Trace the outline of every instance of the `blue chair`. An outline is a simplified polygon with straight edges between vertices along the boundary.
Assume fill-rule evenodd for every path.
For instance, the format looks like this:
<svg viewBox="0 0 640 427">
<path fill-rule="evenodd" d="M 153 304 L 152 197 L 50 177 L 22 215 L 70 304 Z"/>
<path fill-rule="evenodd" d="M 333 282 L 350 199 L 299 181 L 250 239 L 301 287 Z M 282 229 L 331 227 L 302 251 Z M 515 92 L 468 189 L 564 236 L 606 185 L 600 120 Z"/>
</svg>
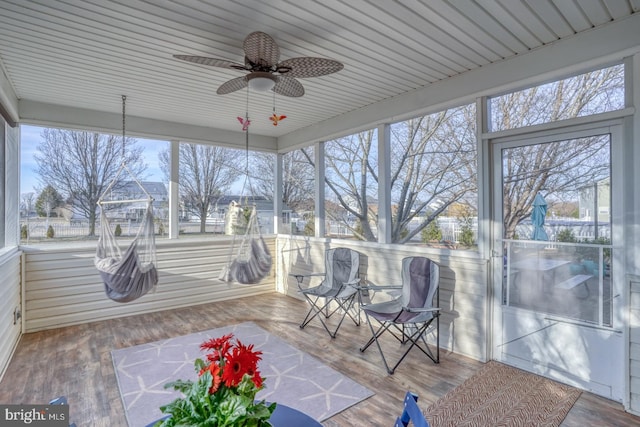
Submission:
<svg viewBox="0 0 640 427">
<path fill-rule="evenodd" d="M 401 416 L 397 418 L 394 427 L 408 427 L 410 422 L 415 427 L 429 427 L 429 425 L 417 404 L 418 395 L 408 392 L 407 391 L 404 401 L 404 409 Z"/>
<path fill-rule="evenodd" d="M 68 402 L 66 396 L 61 396 L 49 401 L 50 406 L 51 405 L 68 405 Z M 71 423 L 70 422 L 69 427 L 76 427 L 76 425 L 75 423 Z"/>
</svg>

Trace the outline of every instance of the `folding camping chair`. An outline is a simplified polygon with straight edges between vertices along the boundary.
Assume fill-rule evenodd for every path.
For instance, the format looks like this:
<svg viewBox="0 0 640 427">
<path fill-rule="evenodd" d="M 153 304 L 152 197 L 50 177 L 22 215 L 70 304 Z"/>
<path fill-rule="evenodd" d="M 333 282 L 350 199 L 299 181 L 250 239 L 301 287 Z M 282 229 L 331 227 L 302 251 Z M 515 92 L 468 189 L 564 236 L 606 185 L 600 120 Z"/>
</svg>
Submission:
<svg viewBox="0 0 640 427">
<path fill-rule="evenodd" d="M 377 290 L 392 289 L 401 291 L 400 296 L 389 301 L 364 305 L 361 308 L 365 315 L 373 337 L 359 350 L 363 353 L 372 343 L 376 343 L 388 373 L 392 374 L 413 347 L 417 347 L 435 363 L 439 363 L 439 299 L 437 295 L 439 280 L 439 266 L 428 258 L 420 257 L 407 257 L 402 260 L 402 286 L 381 286 L 369 285 L 370 289 Z M 387 331 L 404 345 L 408 344 L 407 348 L 394 366 L 390 368 L 379 341 L 382 334 Z M 434 355 L 425 338 L 427 332 L 436 334 L 436 354 Z M 376 320 L 379 325 L 378 329 L 374 330 L 372 320 Z M 436 296 L 436 304 L 434 307 L 434 296 Z"/>
<path fill-rule="evenodd" d="M 300 325 L 301 330 L 314 318 L 318 318 L 329 335 L 334 339 L 346 316 L 349 316 L 356 325 L 360 326 L 360 319 L 359 312 L 353 312 L 360 279 L 359 274 L 360 254 L 356 251 L 345 248 L 333 248 L 325 251 L 325 272 L 305 275 L 297 274 L 291 274 L 296 278 L 299 290 L 310 304 L 310 308 L 306 316 Z M 312 277 L 319 276 L 325 277 L 319 285 L 305 288 L 303 284 L 305 277 Z M 338 311 L 342 313 L 338 324 L 333 331 L 329 329 L 326 320 Z M 335 302 L 335 307 L 330 305 Z"/>
</svg>

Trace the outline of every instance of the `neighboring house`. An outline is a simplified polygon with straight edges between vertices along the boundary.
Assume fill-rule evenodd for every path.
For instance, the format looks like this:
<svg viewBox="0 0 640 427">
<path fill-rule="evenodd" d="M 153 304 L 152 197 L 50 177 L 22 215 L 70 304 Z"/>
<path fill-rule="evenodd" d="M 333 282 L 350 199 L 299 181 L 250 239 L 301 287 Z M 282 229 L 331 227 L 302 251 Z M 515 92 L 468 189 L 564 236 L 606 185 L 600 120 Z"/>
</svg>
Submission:
<svg viewBox="0 0 640 427">
<path fill-rule="evenodd" d="M 608 223 L 610 220 L 610 206 L 611 202 L 610 179 L 607 178 L 579 189 L 579 218 L 583 220 L 588 220 L 593 221 L 596 217 L 598 222 Z"/>
<path fill-rule="evenodd" d="M 108 210 L 108 215 L 110 219 L 115 219 L 139 221 L 142 219 L 147 208 L 147 201 L 126 202 L 129 200 L 138 200 L 147 198 L 146 191 L 153 200 L 154 216 L 161 218 L 167 217 L 166 213 L 168 206 L 168 190 L 163 182 L 140 181 L 140 185 L 134 181 L 127 181 L 123 186 L 113 190 L 109 196 L 104 200 L 122 200 L 124 204 L 105 205 L 110 207 Z M 73 219 L 87 219 L 84 213 L 73 207 Z"/>
<path fill-rule="evenodd" d="M 242 207 L 255 205 L 259 223 L 261 227 L 262 231 L 269 230 L 273 230 L 274 210 L 273 201 L 263 196 L 251 196 L 229 195 L 223 195 L 217 202 L 213 209 L 217 216 L 224 218 L 228 212 L 233 203 Z M 283 204 L 282 213 L 282 222 L 287 225 L 290 222 L 292 210 L 285 204 Z M 225 234 L 232 234 L 229 230 L 225 230 Z"/>
</svg>

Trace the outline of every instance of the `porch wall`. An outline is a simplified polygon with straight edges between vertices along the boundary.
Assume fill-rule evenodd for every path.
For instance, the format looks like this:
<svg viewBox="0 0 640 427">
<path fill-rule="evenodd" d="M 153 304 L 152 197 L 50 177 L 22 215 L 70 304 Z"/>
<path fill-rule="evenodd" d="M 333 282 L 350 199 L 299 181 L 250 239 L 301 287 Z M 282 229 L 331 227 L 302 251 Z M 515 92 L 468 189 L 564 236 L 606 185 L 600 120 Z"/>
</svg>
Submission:
<svg viewBox="0 0 640 427">
<path fill-rule="evenodd" d="M 95 252 L 95 244 L 81 247 L 76 246 L 65 248 L 59 246 L 31 248 L 25 246 L 25 299 L 24 303 L 25 333 L 83 323 L 195 305 L 270 292 L 275 288 L 275 267 L 267 278 L 259 285 L 246 286 L 222 282 L 217 278 L 230 257 L 232 239 L 196 239 L 157 241 L 157 255 L 159 278 L 157 290 L 129 303 L 116 303 L 106 297 L 101 279 L 93 263 Z M 273 254 L 275 249 L 275 238 L 264 238 Z M 1 277 L 13 277 L 10 273 L 5 274 Z"/>
<path fill-rule="evenodd" d="M 629 412 L 640 415 L 640 275 L 630 275 L 629 280 L 630 285 L 629 324 L 629 352 L 630 364 L 629 368 L 630 380 L 630 393 Z"/>
<path fill-rule="evenodd" d="M 20 287 L 21 274 L 20 265 L 20 251 L 14 250 L 9 253 L 0 256 L 0 366 L 0 379 L 1 379 L 8 364 L 21 335 L 21 320 L 14 321 L 14 311 L 20 307 L 20 298 L 21 300 Z"/>
<path fill-rule="evenodd" d="M 400 284 L 401 259 L 408 256 L 426 256 L 441 265 L 440 304 L 443 310 L 440 325 L 441 347 L 481 361 L 487 361 L 490 326 L 488 307 L 488 262 L 479 258 L 477 253 L 469 251 L 441 250 L 422 247 L 402 245 L 386 245 L 344 240 L 331 241 L 326 239 L 281 236 L 278 237 L 277 249 L 280 256 L 278 267 L 278 290 L 288 295 L 303 299 L 299 293 L 296 280 L 290 274 L 305 274 L 324 271 L 324 253 L 326 249 L 337 247 L 347 247 L 358 251 L 365 256 L 361 261 L 361 276 L 378 285 L 389 284 Z"/>
</svg>

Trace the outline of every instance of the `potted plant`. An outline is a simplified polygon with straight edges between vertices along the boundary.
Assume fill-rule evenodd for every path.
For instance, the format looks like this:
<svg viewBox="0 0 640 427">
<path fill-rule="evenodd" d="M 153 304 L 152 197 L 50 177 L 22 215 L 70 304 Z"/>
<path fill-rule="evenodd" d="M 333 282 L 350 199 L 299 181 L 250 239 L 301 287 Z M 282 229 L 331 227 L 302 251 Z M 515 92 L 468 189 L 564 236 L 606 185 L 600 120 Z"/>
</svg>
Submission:
<svg viewBox="0 0 640 427">
<path fill-rule="evenodd" d="M 261 427 L 270 426 L 269 419 L 276 407 L 276 403 L 267 404 L 264 400 L 256 402 L 255 395 L 265 386 L 257 368 L 262 352 L 253 350 L 253 345 L 246 346 L 238 340 L 233 340 L 233 333 L 222 337 L 208 340 L 199 347 L 208 352 L 204 360 L 197 358 L 194 364 L 198 377 L 196 381 L 186 380 L 179 380 L 166 384 L 165 388 L 172 387 L 185 395 L 159 409 L 169 416 L 155 423 L 155 427 L 189 426 L 228 427 Z"/>
</svg>

